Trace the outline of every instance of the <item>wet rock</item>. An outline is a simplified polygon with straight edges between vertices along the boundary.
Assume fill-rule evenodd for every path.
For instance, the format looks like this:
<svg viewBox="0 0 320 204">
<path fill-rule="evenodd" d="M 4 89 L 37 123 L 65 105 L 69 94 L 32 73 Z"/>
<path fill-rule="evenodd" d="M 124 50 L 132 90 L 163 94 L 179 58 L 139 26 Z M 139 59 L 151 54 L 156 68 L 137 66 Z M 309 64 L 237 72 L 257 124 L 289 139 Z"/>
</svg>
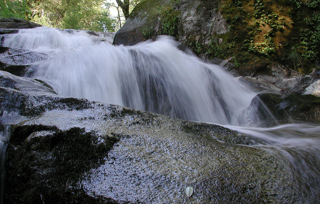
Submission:
<svg viewBox="0 0 320 204">
<path fill-rule="evenodd" d="M 19 29 L 4 29 L 0 28 L 0 33 L 1 35 L 10 34 L 14 34 L 19 32 Z M 0 39 L 2 39 L 1 37 Z"/>
<path fill-rule="evenodd" d="M 12 28 L 17 29 L 26 28 L 30 28 L 41 27 L 41 25 L 25 20 L 21 19 L 13 18 L 0 18 L 0 28 Z"/>
<path fill-rule="evenodd" d="M 272 76 L 263 75 L 255 76 L 249 76 L 239 77 L 239 80 L 247 84 L 256 91 L 261 92 L 252 102 L 253 106 L 260 104 L 257 112 L 261 113 L 260 117 L 265 119 L 266 124 L 272 125 L 272 115 L 277 119 L 279 123 L 288 123 L 306 121 L 317 123 L 320 123 L 320 109 L 319 98 L 317 94 L 317 83 L 319 81 L 315 75 L 303 75 L 289 69 L 283 70 L 279 67 L 273 71 Z M 263 111 L 263 106 L 267 106 L 270 111 L 267 113 Z"/>
<path fill-rule="evenodd" d="M 86 133 L 84 129 L 76 128 L 72 128 L 66 131 L 62 131 L 53 126 L 32 125 L 30 126 L 19 126 L 14 129 L 11 135 L 11 141 L 7 151 L 8 156 L 7 171 L 10 172 L 7 177 L 6 188 L 6 203 L 84 203 L 115 203 L 110 199 L 99 197 L 95 198 L 91 197 L 78 185 L 79 181 L 84 172 L 98 166 L 102 163 L 105 156 L 117 140 L 115 137 L 105 137 L 103 141 L 99 141 L 94 132 Z"/>
<path fill-rule="evenodd" d="M 238 79 L 247 84 L 251 87 L 256 91 L 266 93 L 271 93 L 286 96 L 296 93 L 303 94 L 306 88 L 316 81 L 318 79 L 313 75 L 303 75 L 293 70 L 279 66 L 274 66 L 272 69 L 272 74 L 268 75 L 242 76 Z"/>
<path fill-rule="evenodd" d="M 9 72 L 12 74 L 19 76 L 24 76 L 28 71 L 30 76 L 32 73 L 31 69 L 33 63 L 47 58 L 47 55 L 28 50 L 22 49 L 16 49 L 4 47 L 0 47 L 0 70 Z"/>
<path fill-rule="evenodd" d="M 294 168 L 290 168 L 290 162 L 276 148 L 271 151 L 265 148 L 260 148 L 259 144 L 266 144 L 267 142 L 220 126 L 180 120 L 161 115 L 79 99 L 73 99 L 56 96 L 50 88 L 38 81 L 20 77 L 1 71 L 0 85 L 1 113 L 0 121 L 3 126 L 12 126 L 11 137 L 8 145 L 5 201 L 12 203 L 138 203 L 248 203 L 301 202 L 312 199 L 299 188 L 304 181 L 298 179 Z M 189 198 L 185 195 L 185 189 L 188 185 L 194 188 L 194 194 Z"/>
<path fill-rule="evenodd" d="M 265 94 L 260 94 L 251 102 L 254 104 L 259 104 L 258 107 L 261 107 L 261 111 L 263 109 L 263 106 L 267 106 L 270 111 L 270 113 L 266 113 L 262 111 L 258 112 L 261 114 L 259 117 L 266 119 L 266 123 L 268 123 L 268 118 L 270 118 L 270 114 L 271 113 L 279 123 L 283 124 L 284 123 L 288 123 L 306 121 L 317 123 L 320 123 L 320 98 L 312 95 L 303 95 L 295 93 L 289 95 L 284 97 L 276 94 L 264 93 Z M 272 121 L 269 121 L 269 125 Z"/>
<path fill-rule="evenodd" d="M 33 63 L 37 61 L 43 60 L 47 58 L 47 55 L 41 53 L 37 53 L 29 50 L 22 49 L 18 49 L 3 47 L 1 47 L 0 50 L 0 59 L 2 63 L 10 65 L 26 65 Z"/>
<path fill-rule="evenodd" d="M 312 95 L 320 97 L 320 80 L 318 80 L 316 81 L 306 88 L 304 94 L 307 95 L 311 94 Z"/>
<path fill-rule="evenodd" d="M 256 91 L 263 92 L 267 92 L 271 93 L 284 95 L 288 95 L 292 93 L 298 93 L 302 94 L 305 90 L 313 81 L 313 79 L 309 76 L 292 77 L 288 78 L 275 77 L 266 75 L 261 75 L 259 76 L 253 77 L 247 76 L 238 78 L 243 82 L 247 84 L 251 87 Z"/>
<path fill-rule="evenodd" d="M 209 50 L 206 48 L 217 46 L 223 46 L 224 43 L 222 35 L 228 32 L 228 26 L 219 9 L 219 1 L 211 1 L 203 0 L 189 1 L 147 0 L 149 1 L 144 1 L 137 5 L 124 25 L 116 34 L 114 40 L 114 44 L 132 45 L 150 39 L 154 39 L 159 35 L 170 35 L 185 46 L 189 48 L 195 53 L 200 54 L 196 49 Z"/>
</svg>

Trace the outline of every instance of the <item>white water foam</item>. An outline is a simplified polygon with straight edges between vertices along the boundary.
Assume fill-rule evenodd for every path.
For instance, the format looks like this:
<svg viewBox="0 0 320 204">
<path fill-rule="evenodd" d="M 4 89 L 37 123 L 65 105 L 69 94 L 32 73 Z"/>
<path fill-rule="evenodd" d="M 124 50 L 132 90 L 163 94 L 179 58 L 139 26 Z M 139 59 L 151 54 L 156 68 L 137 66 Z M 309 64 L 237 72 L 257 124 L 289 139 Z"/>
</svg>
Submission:
<svg viewBox="0 0 320 204">
<path fill-rule="evenodd" d="M 189 120 L 237 125 L 248 125 L 251 121 L 250 111 L 246 111 L 256 94 L 239 82 L 232 76 L 217 65 L 207 64 L 194 56 L 188 55 L 177 48 L 178 44 L 171 38 L 163 36 L 153 42 L 149 41 L 133 46 L 112 46 L 107 43 L 94 41 L 85 33 L 70 34 L 54 29 L 42 28 L 24 30 L 10 38 L 5 38 L 5 46 L 28 49 L 47 53 L 50 58 L 46 61 L 41 61 L 36 66 L 34 77 L 44 80 L 50 83 L 59 95 L 82 98 L 130 107 L 131 108 L 160 113 Z"/>
<path fill-rule="evenodd" d="M 5 36 L 4 46 L 27 49 L 48 54 L 48 59 L 37 63 L 33 65 L 33 77 L 42 79 L 52 85 L 57 93 L 64 96 L 83 98 L 164 114 L 190 120 L 221 124 L 230 129 L 262 139 L 267 142 L 255 147 L 283 153 L 290 160 L 292 165 L 297 171 L 297 176 L 305 181 L 305 186 L 301 187 L 306 195 L 318 196 L 320 176 L 320 130 L 319 125 L 309 124 L 288 124 L 267 128 L 259 127 L 260 122 L 256 115 L 255 108 L 249 108 L 256 93 L 238 81 L 231 75 L 217 65 L 207 64 L 194 56 L 186 54 L 177 48 L 178 44 L 172 38 L 162 37 L 153 42 L 149 41 L 133 46 L 113 46 L 106 42 L 95 39 L 86 33 L 80 32 L 73 34 L 50 28 L 38 28 L 34 29 L 22 30 L 17 34 Z"/>
</svg>

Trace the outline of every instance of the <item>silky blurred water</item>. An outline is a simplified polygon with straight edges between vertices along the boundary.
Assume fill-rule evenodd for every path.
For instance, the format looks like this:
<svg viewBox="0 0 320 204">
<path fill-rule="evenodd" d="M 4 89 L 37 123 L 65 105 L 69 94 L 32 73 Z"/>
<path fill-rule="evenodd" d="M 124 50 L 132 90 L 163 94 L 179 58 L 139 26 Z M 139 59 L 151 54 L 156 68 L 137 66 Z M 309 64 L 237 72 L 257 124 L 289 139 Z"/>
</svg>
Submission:
<svg viewBox="0 0 320 204">
<path fill-rule="evenodd" d="M 38 63 L 32 71 L 35 78 L 39 78 L 50 83 L 59 95 L 81 98 L 125 106 L 132 108 L 159 113 L 188 120 L 237 125 L 252 125 L 253 113 L 247 110 L 253 98 L 256 94 L 239 82 L 231 75 L 218 66 L 204 63 L 196 57 L 185 53 L 177 48 L 178 44 L 171 38 L 163 36 L 154 42 L 150 41 L 133 46 L 113 46 L 103 41 L 93 40 L 91 36 L 85 33 L 72 34 L 49 28 L 37 28 L 33 29 L 23 30 L 18 34 L 5 39 L 4 46 L 27 49 L 48 54 L 50 59 Z"/>
<path fill-rule="evenodd" d="M 64 96 L 81 98 L 143 110 L 167 115 L 187 120 L 198 121 L 219 124 L 242 133 L 248 134 L 266 141 L 268 144 L 259 144 L 257 148 L 263 148 L 269 151 L 277 150 L 287 156 L 300 178 L 305 181 L 305 185 L 301 187 L 301 191 L 316 198 L 320 180 L 320 129 L 319 124 L 312 124 L 306 123 L 277 125 L 273 127 L 259 127 L 263 122 L 257 116 L 257 108 L 250 106 L 253 99 L 257 94 L 219 66 L 205 63 L 193 55 L 187 54 L 178 49 L 178 43 L 169 37 L 161 36 L 155 41 L 149 41 L 132 46 L 114 46 L 108 43 L 102 38 L 91 36 L 83 32 L 70 33 L 51 28 L 23 29 L 17 34 L 7 36 L 4 41 L 4 46 L 27 49 L 47 54 L 47 59 L 33 64 L 28 76 L 43 80 L 51 85 L 58 94 Z M 274 117 L 270 113 L 270 118 Z"/>
</svg>

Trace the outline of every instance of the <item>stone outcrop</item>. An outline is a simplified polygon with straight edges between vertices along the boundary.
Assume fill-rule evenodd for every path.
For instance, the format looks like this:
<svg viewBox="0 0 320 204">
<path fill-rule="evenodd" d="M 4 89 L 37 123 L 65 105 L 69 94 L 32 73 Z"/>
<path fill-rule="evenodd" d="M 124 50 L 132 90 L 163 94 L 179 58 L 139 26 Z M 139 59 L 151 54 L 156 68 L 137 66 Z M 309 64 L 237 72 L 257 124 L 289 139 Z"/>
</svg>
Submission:
<svg viewBox="0 0 320 204">
<path fill-rule="evenodd" d="M 29 50 L 17 49 L 10 48 L 6 47 L 3 47 L 3 43 L 5 36 L 11 34 L 18 33 L 20 28 L 21 29 L 41 27 L 41 25 L 28 21 L 22 19 L 10 18 L 0 18 L 0 70 L 6 71 L 19 76 L 24 76 L 29 69 L 31 64 L 37 61 L 45 59 L 46 55 L 41 53 L 37 53 Z"/>
<path fill-rule="evenodd" d="M 49 87 L 38 81 L 19 77 L 0 71 L 1 125 L 11 127 L 10 141 L 8 146 L 5 200 L 11 203 L 27 202 L 32 203 L 54 203 L 58 201 L 79 203 L 84 201 L 92 203 L 120 203 L 124 202 L 135 203 L 181 203 L 189 201 L 196 203 L 235 202 L 259 203 L 270 202 L 298 202 L 308 198 L 299 190 L 299 180 L 295 178 L 295 170 L 288 167 L 289 161 L 277 151 L 269 151 L 255 145 L 267 142 L 219 126 L 185 121 L 164 116 L 86 100 L 58 97 Z M 190 199 L 185 195 L 184 189 L 190 185 L 196 190 Z"/>
<path fill-rule="evenodd" d="M 317 80 L 307 87 L 304 93 L 306 95 L 314 95 L 318 97 L 320 97 L 320 81 L 319 79 Z"/>
<path fill-rule="evenodd" d="M 268 75 L 247 76 L 243 76 L 239 77 L 239 81 L 240 80 L 252 87 L 255 91 L 260 92 L 274 93 L 274 94 L 286 96 L 294 93 L 303 94 L 316 95 L 316 86 L 311 86 L 311 84 L 317 85 L 316 84 L 320 77 L 319 73 L 316 72 L 312 74 L 308 75 L 304 75 L 290 69 L 284 69 L 281 67 L 277 66 L 272 69 L 272 74 Z M 311 87 L 307 89 L 311 91 L 306 91 L 307 87 Z"/>
<path fill-rule="evenodd" d="M 138 5 L 132 13 L 130 17 L 121 29 L 117 32 L 114 40 L 114 44 L 132 45 L 151 38 L 152 39 L 159 35 L 170 35 L 176 37 L 176 40 L 180 42 L 185 46 L 192 48 L 207 46 L 210 44 L 216 44 L 218 45 L 223 43 L 223 39 L 218 37 L 228 32 L 228 26 L 219 11 L 219 1 L 207 1 L 203 0 L 189 1 L 179 1 L 179 3 L 174 3 L 173 1 L 163 0 L 159 1 L 155 0 L 150 0 L 148 1 L 144 1 Z"/>
<path fill-rule="evenodd" d="M 41 25 L 36 23 L 31 22 L 26 20 L 14 18 L 0 18 L 0 28 L 9 28 L 13 29 L 30 28 L 41 27 Z"/>
<path fill-rule="evenodd" d="M 0 47 L 0 70 L 6 71 L 18 76 L 25 76 L 32 66 L 31 64 L 38 61 L 46 59 L 47 57 L 46 55 L 42 53 L 38 53 L 33 51 L 21 49 L 16 49 L 5 47 Z"/>
</svg>

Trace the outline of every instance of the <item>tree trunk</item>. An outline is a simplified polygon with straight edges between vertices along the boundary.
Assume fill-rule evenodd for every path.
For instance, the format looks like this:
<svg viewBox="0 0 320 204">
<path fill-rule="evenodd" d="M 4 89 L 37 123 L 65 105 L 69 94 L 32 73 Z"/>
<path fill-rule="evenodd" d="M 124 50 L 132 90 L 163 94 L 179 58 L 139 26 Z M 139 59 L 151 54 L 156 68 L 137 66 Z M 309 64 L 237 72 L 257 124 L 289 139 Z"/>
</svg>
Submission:
<svg viewBox="0 0 320 204">
<path fill-rule="evenodd" d="M 117 3 L 121 8 L 125 17 L 125 19 L 128 19 L 129 17 L 129 0 L 125 0 L 121 1 L 122 0 L 116 0 Z"/>
</svg>

